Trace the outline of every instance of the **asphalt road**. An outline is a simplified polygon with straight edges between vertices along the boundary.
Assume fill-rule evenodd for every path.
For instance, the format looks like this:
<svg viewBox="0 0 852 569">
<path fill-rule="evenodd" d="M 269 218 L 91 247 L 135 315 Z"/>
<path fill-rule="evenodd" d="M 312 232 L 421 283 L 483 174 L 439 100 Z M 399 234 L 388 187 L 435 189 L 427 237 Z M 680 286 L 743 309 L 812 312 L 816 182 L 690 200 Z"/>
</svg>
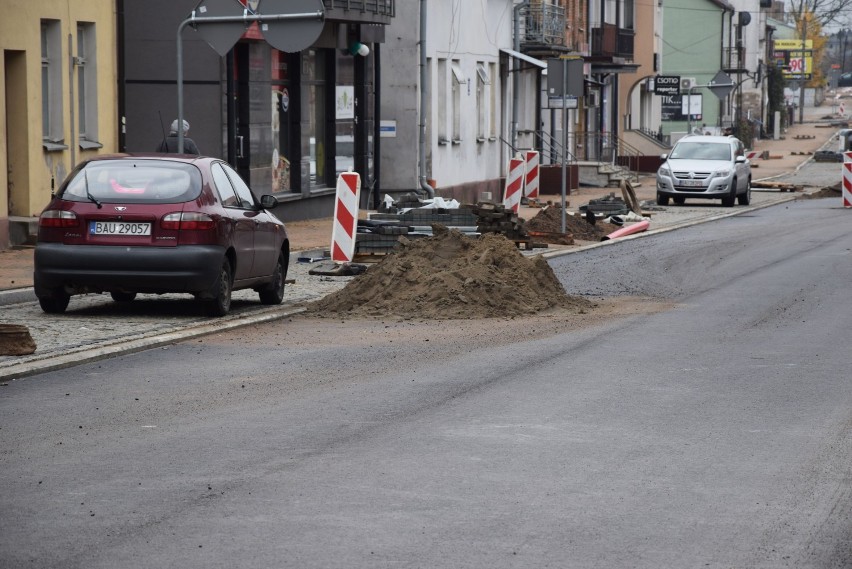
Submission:
<svg viewBox="0 0 852 569">
<path fill-rule="evenodd" d="M 788 203 L 723 220 L 550 260 L 569 292 L 591 295 L 646 295 L 676 301 L 674 308 L 533 339 L 520 322 L 516 335 L 494 342 L 455 331 L 477 323 L 441 324 L 452 342 L 417 335 L 418 323 L 352 324 L 304 321 L 267 323 L 248 339 L 231 332 L 22 379 L 0 390 L 0 513 L 0 567 L 651 567 L 845 567 L 852 564 L 852 385 L 848 380 L 848 341 L 852 332 L 847 290 L 852 278 L 849 212 L 830 199 Z M 347 339 L 331 342 L 322 332 L 346 326 Z"/>
</svg>

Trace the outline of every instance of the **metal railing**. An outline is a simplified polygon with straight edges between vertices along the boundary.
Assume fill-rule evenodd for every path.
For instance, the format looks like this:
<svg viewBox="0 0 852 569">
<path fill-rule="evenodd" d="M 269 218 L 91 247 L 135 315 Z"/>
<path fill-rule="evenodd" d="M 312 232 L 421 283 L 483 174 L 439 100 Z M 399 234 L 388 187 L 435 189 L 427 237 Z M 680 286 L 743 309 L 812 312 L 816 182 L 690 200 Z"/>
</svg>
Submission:
<svg viewBox="0 0 852 569">
<path fill-rule="evenodd" d="M 565 8 L 557 5 L 541 3 L 536 3 L 530 5 L 524 12 L 521 43 L 530 44 L 561 46 L 565 45 L 565 31 L 566 27 Z"/>
<path fill-rule="evenodd" d="M 338 9 L 394 17 L 395 15 L 395 0 L 323 0 L 324 6 L 329 9 Z"/>
<path fill-rule="evenodd" d="M 745 47 L 727 47 L 723 49 L 723 69 L 728 70 L 742 70 L 746 68 L 745 61 Z"/>
<path fill-rule="evenodd" d="M 640 127 L 635 130 L 641 133 L 646 136 L 655 140 L 662 144 L 665 144 L 665 137 L 661 131 L 656 131 L 646 127 Z"/>
</svg>

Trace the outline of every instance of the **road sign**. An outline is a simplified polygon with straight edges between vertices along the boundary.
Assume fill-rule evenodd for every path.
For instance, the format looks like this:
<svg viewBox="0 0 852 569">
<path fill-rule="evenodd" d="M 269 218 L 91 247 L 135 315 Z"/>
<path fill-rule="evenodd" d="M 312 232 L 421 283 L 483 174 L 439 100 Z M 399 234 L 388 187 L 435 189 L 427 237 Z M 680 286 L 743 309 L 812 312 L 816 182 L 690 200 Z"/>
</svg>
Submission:
<svg viewBox="0 0 852 569">
<path fill-rule="evenodd" d="M 245 32 L 245 24 L 237 21 L 232 22 L 211 22 L 195 27 L 196 32 L 221 56 L 225 56 Z M 195 7 L 194 14 L 200 18 L 237 17 L 243 15 L 244 7 L 236 0 L 203 0 Z"/>
<path fill-rule="evenodd" d="M 654 93 L 657 95 L 680 95 L 680 84 L 681 76 L 658 76 L 654 78 Z"/>
<path fill-rule="evenodd" d="M 261 20 L 259 24 L 260 30 L 266 41 L 276 49 L 289 53 L 295 53 L 308 48 L 319 38 L 324 26 L 324 8 L 322 0 L 260 0 L 259 9 L 263 15 L 291 15 L 304 14 L 316 12 L 319 16 L 314 19 L 301 19 L 269 21 Z"/>
<path fill-rule="evenodd" d="M 563 97 L 548 97 L 548 108 L 553 109 L 560 109 L 564 108 L 569 109 L 578 109 L 578 98 L 570 96 L 563 101 Z"/>
<path fill-rule="evenodd" d="M 730 93 L 733 90 L 734 86 L 732 78 L 726 73 L 724 71 L 720 70 L 708 84 L 708 89 L 721 100 L 725 99 Z"/>
<path fill-rule="evenodd" d="M 584 63 L 582 59 L 561 59 L 554 58 L 546 60 L 548 64 L 547 87 L 547 95 L 552 98 L 556 97 L 558 98 L 566 94 L 571 97 L 579 97 L 585 95 L 583 67 Z M 567 93 L 562 93 L 564 89 Z"/>
</svg>

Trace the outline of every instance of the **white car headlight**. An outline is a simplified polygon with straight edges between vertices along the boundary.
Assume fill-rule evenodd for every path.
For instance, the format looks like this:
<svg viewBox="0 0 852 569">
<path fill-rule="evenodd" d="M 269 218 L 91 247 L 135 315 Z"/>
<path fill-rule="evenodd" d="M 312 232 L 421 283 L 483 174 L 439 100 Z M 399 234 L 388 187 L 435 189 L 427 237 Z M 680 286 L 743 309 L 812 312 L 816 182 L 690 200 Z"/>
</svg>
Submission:
<svg viewBox="0 0 852 569">
<path fill-rule="evenodd" d="M 727 177 L 731 174 L 731 170 L 727 169 L 728 170 L 721 170 L 717 171 L 714 173 L 714 177 L 718 177 L 722 178 Z"/>
<path fill-rule="evenodd" d="M 664 166 L 661 166 L 658 171 L 659 175 L 667 177 L 671 177 L 671 173 L 670 169 Z"/>
</svg>

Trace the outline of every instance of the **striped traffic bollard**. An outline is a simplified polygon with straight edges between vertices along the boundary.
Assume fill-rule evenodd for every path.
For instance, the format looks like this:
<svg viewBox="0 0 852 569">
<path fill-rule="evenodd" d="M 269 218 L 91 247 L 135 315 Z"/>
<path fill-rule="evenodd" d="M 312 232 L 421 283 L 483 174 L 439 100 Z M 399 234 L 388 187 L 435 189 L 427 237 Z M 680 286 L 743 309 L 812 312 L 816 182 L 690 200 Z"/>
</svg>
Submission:
<svg viewBox="0 0 852 569">
<path fill-rule="evenodd" d="M 525 188 L 524 193 L 525 197 L 534 199 L 539 197 L 539 162 L 540 161 L 539 152 L 535 151 L 527 151 L 525 155 Z"/>
<path fill-rule="evenodd" d="M 332 233 L 331 256 L 333 262 L 340 263 L 347 263 L 353 260 L 355 251 L 361 183 L 360 175 L 355 172 L 344 172 L 339 175 L 337 183 L 335 207 Z"/>
<path fill-rule="evenodd" d="M 847 208 L 852 207 L 852 152 L 844 152 L 842 188 L 842 201 L 843 207 Z"/>
<path fill-rule="evenodd" d="M 503 203 L 505 207 L 511 209 L 517 214 L 522 196 L 524 167 L 524 161 L 520 158 L 512 158 L 510 161 L 508 174 L 506 178 Z"/>
</svg>

